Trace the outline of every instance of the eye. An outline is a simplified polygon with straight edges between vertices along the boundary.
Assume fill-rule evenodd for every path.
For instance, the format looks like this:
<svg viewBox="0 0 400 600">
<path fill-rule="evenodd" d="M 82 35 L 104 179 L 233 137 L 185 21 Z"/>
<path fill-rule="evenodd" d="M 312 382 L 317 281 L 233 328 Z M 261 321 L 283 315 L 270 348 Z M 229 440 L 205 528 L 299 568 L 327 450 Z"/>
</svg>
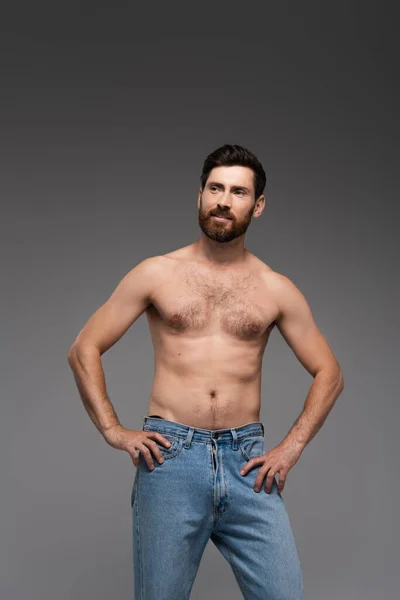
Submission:
<svg viewBox="0 0 400 600">
<path fill-rule="evenodd" d="M 238 193 L 244 194 L 245 193 L 244 190 L 237 190 L 237 194 Z"/>
</svg>

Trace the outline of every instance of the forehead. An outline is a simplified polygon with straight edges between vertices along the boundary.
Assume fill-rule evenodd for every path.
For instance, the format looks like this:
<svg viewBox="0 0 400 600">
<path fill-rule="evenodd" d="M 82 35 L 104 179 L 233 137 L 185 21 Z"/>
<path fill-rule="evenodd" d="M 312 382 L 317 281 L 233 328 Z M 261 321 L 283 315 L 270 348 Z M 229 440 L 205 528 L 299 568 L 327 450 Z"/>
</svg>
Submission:
<svg viewBox="0 0 400 600">
<path fill-rule="evenodd" d="M 254 171 L 248 167 L 237 165 L 232 166 L 221 166 L 213 168 L 210 172 L 207 181 L 207 183 L 211 181 L 217 181 L 227 186 L 240 185 L 246 186 L 250 189 L 253 189 L 254 183 Z"/>
</svg>

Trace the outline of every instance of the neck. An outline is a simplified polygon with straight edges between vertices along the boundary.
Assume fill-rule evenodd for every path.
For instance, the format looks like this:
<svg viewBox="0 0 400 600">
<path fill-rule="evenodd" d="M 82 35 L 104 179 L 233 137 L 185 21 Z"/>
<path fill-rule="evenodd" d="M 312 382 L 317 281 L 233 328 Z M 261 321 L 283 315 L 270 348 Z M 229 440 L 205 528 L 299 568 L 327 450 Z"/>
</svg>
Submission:
<svg viewBox="0 0 400 600">
<path fill-rule="evenodd" d="M 211 263 L 216 266 L 231 265 L 238 265 L 245 262 L 248 252 L 246 248 L 244 248 L 244 235 L 225 243 L 218 242 L 209 238 L 203 233 L 201 233 L 200 239 L 194 243 L 194 250 L 196 257 L 200 260 Z"/>
</svg>

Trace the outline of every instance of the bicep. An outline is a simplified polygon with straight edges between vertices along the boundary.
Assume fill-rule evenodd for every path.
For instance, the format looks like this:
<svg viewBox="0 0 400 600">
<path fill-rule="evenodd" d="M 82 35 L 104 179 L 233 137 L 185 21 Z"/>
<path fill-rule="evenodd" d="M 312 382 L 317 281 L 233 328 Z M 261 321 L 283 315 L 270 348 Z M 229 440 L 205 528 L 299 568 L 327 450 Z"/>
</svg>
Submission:
<svg viewBox="0 0 400 600">
<path fill-rule="evenodd" d="M 96 347 L 101 355 L 115 344 L 146 309 L 150 302 L 150 295 L 152 290 L 157 257 L 151 257 L 141 262 L 123 277 L 107 300 L 89 319 L 78 335 L 73 345 L 91 345 Z"/>
<path fill-rule="evenodd" d="M 310 307 L 305 297 L 292 281 L 284 276 L 280 276 L 280 281 L 277 287 L 277 302 L 279 309 L 279 314 L 275 322 L 282 336 L 306 370 L 314 377 L 323 367 L 339 368 L 337 361 L 327 341 L 317 326 Z"/>
</svg>

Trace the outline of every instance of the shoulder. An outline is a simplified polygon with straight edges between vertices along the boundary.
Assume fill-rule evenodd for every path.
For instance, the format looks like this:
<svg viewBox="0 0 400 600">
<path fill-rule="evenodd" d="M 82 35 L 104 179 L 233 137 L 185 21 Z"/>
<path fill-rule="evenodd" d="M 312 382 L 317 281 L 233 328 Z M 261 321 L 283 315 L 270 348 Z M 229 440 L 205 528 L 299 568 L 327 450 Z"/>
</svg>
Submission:
<svg viewBox="0 0 400 600">
<path fill-rule="evenodd" d="M 262 280 L 264 281 L 267 291 L 274 299 L 280 314 L 291 308 L 306 304 L 306 300 L 304 295 L 294 281 L 286 275 L 268 267 L 262 270 Z"/>
<path fill-rule="evenodd" d="M 150 282 L 157 281 L 166 271 L 167 260 L 161 255 L 157 255 L 146 258 L 140 261 L 127 272 L 124 278 L 126 281 L 136 285 L 138 281 Z"/>
<path fill-rule="evenodd" d="M 144 275 L 157 275 L 162 270 L 163 258 L 160 254 L 160 256 L 153 256 L 145 258 L 137 263 L 130 271 L 130 273 L 139 272 Z"/>
<path fill-rule="evenodd" d="M 186 262 L 191 259 L 190 252 L 191 246 L 187 246 L 165 253 L 166 254 L 152 256 L 144 259 L 135 266 L 133 270 L 139 270 L 144 273 L 151 275 L 169 277 L 179 264 Z"/>
<path fill-rule="evenodd" d="M 270 266 L 254 255 L 252 255 L 251 259 L 253 266 L 257 271 L 258 275 L 268 288 L 270 291 L 283 292 L 287 290 L 294 289 L 296 286 L 290 278 L 283 274 L 275 270 Z"/>
<path fill-rule="evenodd" d="M 264 281 L 268 286 L 272 290 L 279 292 L 283 292 L 292 290 L 296 288 L 296 286 L 292 280 L 287 276 L 283 274 L 268 267 L 268 268 L 262 270 L 262 277 Z"/>
<path fill-rule="evenodd" d="M 158 255 L 145 258 L 134 267 L 131 272 L 137 272 L 147 279 L 158 284 L 170 280 L 178 265 L 181 259 L 176 256 L 169 254 Z"/>
<path fill-rule="evenodd" d="M 295 289 L 296 287 L 293 281 L 285 275 L 275 270 L 269 265 L 253 254 L 251 254 L 250 259 L 251 269 L 258 274 L 257 275 L 265 285 L 270 292 L 283 293 Z"/>
<path fill-rule="evenodd" d="M 151 272 L 155 272 L 156 273 L 163 269 L 167 263 L 166 257 L 163 255 L 155 255 L 157 256 L 152 256 L 144 259 L 136 265 L 139 266 L 144 270 Z"/>
</svg>

